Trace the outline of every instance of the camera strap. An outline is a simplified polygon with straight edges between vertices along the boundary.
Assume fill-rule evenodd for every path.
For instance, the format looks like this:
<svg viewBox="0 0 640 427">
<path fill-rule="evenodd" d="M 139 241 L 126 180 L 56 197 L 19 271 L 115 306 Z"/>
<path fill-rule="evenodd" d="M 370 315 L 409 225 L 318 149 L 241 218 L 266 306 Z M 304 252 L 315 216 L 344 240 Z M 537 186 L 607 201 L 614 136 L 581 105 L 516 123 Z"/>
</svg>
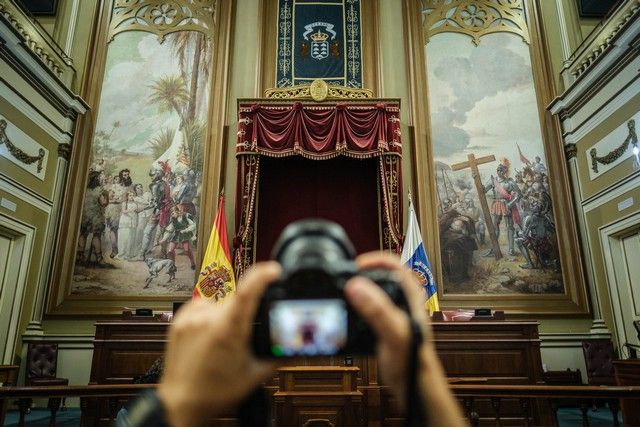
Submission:
<svg viewBox="0 0 640 427">
<path fill-rule="evenodd" d="M 406 416 L 405 427 L 412 427 L 423 426 L 426 422 L 426 415 L 421 394 L 418 388 L 418 383 L 420 375 L 419 368 L 419 351 L 423 340 L 423 336 L 421 326 L 411 316 L 409 319 L 411 338 L 407 368 L 406 373 Z"/>
</svg>

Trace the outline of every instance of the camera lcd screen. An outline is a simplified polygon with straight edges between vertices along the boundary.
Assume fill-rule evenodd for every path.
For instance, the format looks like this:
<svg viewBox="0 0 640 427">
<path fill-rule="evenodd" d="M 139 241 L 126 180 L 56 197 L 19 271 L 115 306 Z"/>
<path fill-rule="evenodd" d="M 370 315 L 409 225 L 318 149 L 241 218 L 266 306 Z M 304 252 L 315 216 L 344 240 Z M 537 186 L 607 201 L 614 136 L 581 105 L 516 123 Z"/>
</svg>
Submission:
<svg viewBox="0 0 640 427">
<path fill-rule="evenodd" d="M 269 320 L 271 343 L 271 352 L 273 356 L 280 357 L 305 356 L 321 356 L 334 355 L 340 353 L 347 343 L 348 319 L 348 314 L 345 302 L 341 299 L 299 299 L 297 300 L 279 300 L 272 303 L 269 312 Z"/>
</svg>

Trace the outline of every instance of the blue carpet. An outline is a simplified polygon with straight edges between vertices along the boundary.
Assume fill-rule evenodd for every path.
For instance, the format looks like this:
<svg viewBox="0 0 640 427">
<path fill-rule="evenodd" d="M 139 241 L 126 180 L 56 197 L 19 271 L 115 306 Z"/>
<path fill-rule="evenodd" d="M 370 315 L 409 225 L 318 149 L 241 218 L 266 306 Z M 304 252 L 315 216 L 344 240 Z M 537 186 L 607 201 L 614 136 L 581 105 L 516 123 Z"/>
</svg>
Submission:
<svg viewBox="0 0 640 427">
<path fill-rule="evenodd" d="M 565 408 L 559 408 L 557 412 L 558 426 L 561 427 L 582 427 L 582 413 L 580 408 L 570 407 Z M 600 407 L 596 410 L 590 409 L 588 411 L 588 419 L 590 427 L 611 427 L 613 424 L 613 417 L 611 412 L 608 407 Z M 621 426 L 622 424 L 622 417 L 619 411 L 618 418 Z"/>
<path fill-rule="evenodd" d="M 79 408 L 67 408 L 65 411 L 59 410 L 56 415 L 56 426 L 61 427 L 76 427 L 80 425 L 80 420 L 81 412 Z M 33 408 L 30 413 L 25 416 L 25 425 L 31 427 L 49 427 L 50 410 L 43 408 Z M 19 413 L 17 410 L 11 410 L 6 414 L 4 425 L 6 427 L 18 427 Z"/>
<path fill-rule="evenodd" d="M 580 408 L 559 408 L 557 414 L 559 427 L 582 427 L 582 414 Z M 612 415 L 608 408 L 604 407 L 600 407 L 595 411 L 591 409 L 588 411 L 589 427 L 609 427 L 613 425 Z M 69 408 L 64 411 L 58 411 L 56 419 L 56 425 L 62 427 L 75 427 L 80 425 L 80 417 L 81 413 L 79 408 Z M 48 427 L 50 413 L 48 409 L 34 408 L 25 418 L 27 427 Z M 18 427 L 19 414 L 16 410 L 12 410 L 7 413 L 4 426 L 7 427 Z M 622 416 L 619 414 L 620 425 L 622 425 Z"/>
</svg>

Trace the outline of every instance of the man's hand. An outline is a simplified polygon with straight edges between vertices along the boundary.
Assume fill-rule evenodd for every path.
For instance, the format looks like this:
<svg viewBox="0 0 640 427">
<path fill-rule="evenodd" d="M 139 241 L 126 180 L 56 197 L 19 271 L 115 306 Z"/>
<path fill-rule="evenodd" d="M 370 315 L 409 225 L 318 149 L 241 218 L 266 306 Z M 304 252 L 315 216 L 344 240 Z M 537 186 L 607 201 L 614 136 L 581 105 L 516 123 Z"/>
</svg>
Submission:
<svg viewBox="0 0 640 427">
<path fill-rule="evenodd" d="M 411 342 L 411 337 L 408 314 L 396 306 L 382 289 L 366 278 L 358 276 L 350 280 L 345 289 L 346 297 L 362 317 L 373 329 L 378 339 L 378 345 L 377 354 L 382 380 L 393 389 L 400 402 L 405 403 L 406 382 L 407 374 L 406 369 Z M 419 325 L 423 326 L 423 334 L 425 339 L 430 335 L 427 316 L 423 304 L 424 298 L 419 284 L 409 269 L 401 265 L 398 257 L 389 253 L 377 252 L 371 252 L 358 257 L 356 261 L 360 269 L 385 269 L 395 272 L 401 281 L 401 285 L 410 307 L 411 315 Z"/>
<path fill-rule="evenodd" d="M 265 381 L 276 367 L 273 363 L 256 359 L 250 347 L 252 324 L 260 298 L 269 283 L 277 279 L 280 274 L 280 267 L 276 262 L 259 263 L 248 271 L 238 286 L 236 295 L 217 304 L 199 300 L 192 301 L 181 307 L 169 331 L 164 372 L 158 387 L 158 395 L 164 406 L 169 423 L 174 426 L 192 426 L 201 424 L 208 419 L 234 407 L 259 384 Z"/>
<path fill-rule="evenodd" d="M 381 252 L 372 252 L 358 257 L 356 261 L 361 269 L 383 268 L 395 272 L 400 278 L 402 287 L 410 307 L 410 315 L 422 328 L 424 340 L 418 351 L 418 372 L 407 373 L 411 338 L 409 314 L 397 307 L 380 287 L 364 277 L 355 277 L 348 282 L 345 291 L 346 297 L 362 317 L 372 328 L 378 339 L 377 347 L 378 364 L 383 382 L 390 386 L 403 407 L 406 405 L 406 381 L 409 375 L 417 375 L 418 392 L 426 414 L 426 420 L 416 420 L 425 425 L 452 426 L 465 426 L 464 418 L 448 386 L 445 375 L 431 339 L 432 334 L 424 306 L 424 292 L 412 272 L 401 264 L 398 256 Z"/>
</svg>

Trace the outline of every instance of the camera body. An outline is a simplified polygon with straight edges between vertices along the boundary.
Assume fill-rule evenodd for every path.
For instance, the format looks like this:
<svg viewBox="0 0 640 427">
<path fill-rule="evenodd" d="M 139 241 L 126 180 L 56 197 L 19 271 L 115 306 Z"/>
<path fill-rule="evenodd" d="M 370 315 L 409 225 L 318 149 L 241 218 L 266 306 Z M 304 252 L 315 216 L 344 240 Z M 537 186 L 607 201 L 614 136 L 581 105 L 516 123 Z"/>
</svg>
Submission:
<svg viewBox="0 0 640 427">
<path fill-rule="evenodd" d="M 367 277 L 379 286 L 396 305 L 408 312 L 408 304 L 399 282 L 393 273 L 387 270 L 359 270 L 354 262 L 355 251 L 344 230 L 337 224 L 327 221 L 314 219 L 294 222 L 285 228 L 274 248 L 272 257 L 280 263 L 283 269 L 281 277 L 269 286 L 261 298 L 254 325 L 252 342 L 254 353 L 260 358 L 311 356 L 329 356 L 347 354 L 370 354 L 375 350 L 376 338 L 372 330 L 357 314 L 345 299 L 344 290 L 347 281 L 355 276 Z"/>
</svg>

